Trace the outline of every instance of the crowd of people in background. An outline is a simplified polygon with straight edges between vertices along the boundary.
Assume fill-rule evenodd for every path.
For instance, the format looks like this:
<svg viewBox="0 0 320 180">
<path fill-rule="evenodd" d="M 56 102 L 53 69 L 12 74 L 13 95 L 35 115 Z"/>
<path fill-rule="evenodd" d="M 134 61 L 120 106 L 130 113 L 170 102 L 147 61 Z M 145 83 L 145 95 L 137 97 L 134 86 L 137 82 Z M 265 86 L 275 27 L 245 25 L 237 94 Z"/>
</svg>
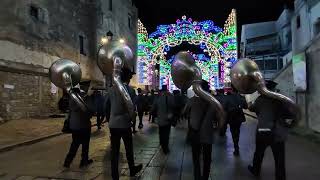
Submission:
<svg viewBox="0 0 320 180">
<path fill-rule="evenodd" d="M 127 159 L 130 171 L 130 176 L 135 176 L 142 168 L 141 164 L 135 165 L 134 161 L 133 146 L 133 134 L 137 133 L 136 126 L 140 131 L 144 126 L 143 118 L 146 117 L 149 123 L 157 123 L 159 128 L 159 142 L 164 155 L 170 153 L 169 140 L 171 128 L 180 123 L 188 124 L 187 142 L 191 145 L 194 168 L 194 179 L 209 179 L 211 161 L 212 145 L 214 142 L 214 132 L 218 132 L 220 136 L 224 137 L 229 124 L 234 146 L 234 156 L 240 156 L 239 144 L 241 124 L 247 120 L 242 109 L 248 109 L 256 113 L 259 120 L 256 137 L 256 151 L 254 155 L 253 164 L 247 167 L 254 176 L 259 176 L 264 152 L 267 146 L 271 146 L 274 154 L 276 170 L 276 180 L 285 180 L 284 143 L 286 139 L 286 132 L 279 122 L 284 117 L 285 107 L 280 103 L 265 96 L 260 96 L 254 104 L 247 104 L 246 99 L 234 89 L 227 91 L 222 90 L 210 91 L 208 82 L 202 81 L 201 87 L 209 93 L 213 93 L 214 97 L 220 102 L 226 113 L 225 122 L 220 130 L 218 131 L 217 113 L 209 103 L 195 94 L 191 97 L 187 97 L 187 92 L 183 92 L 175 89 L 171 94 L 165 85 L 158 91 L 144 91 L 139 88 L 135 90 L 128 85 L 132 76 L 130 70 L 126 71 L 124 69 L 121 77 L 135 107 L 136 117 L 132 118 L 125 109 L 125 104 L 116 88 L 111 86 L 107 93 L 97 90 L 90 96 L 86 95 L 86 92 L 79 92 L 83 97 L 89 108 L 89 112 L 84 112 L 77 106 L 73 100 L 69 100 L 69 114 L 68 118 L 69 124 L 72 134 L 72 142 L 64 163 L 64 167 L 68 168 L 76 154 L 78 148 L 82 144 L 82 159 L 79 167 L 87 166 L 94 161 L 88 157 L 91 129 L 91 124 L 90 119 L 93 115 L 97 115 L 97 127 L 99 131 L 103 125 L 103 122 L 108 122 L 110 131 L 111 147 L 111 160 L 112 178 L 116 180 L 120 178 L 118 170 L 119 162 L 119 149 L 122 138 L 125 146 Z M 201 153 L 203 157 L 203 169 L 201 174 L 200 157 Z M 267 88 L 273 90 L 275 85 L 271 83 L 267 83 Z M 65 96 L 59 105 L 64 106 Z M 286 117 L 293 116 L 287 113 Z M 138 119 L 138 125 L 135 124 Z"/>
</svg>

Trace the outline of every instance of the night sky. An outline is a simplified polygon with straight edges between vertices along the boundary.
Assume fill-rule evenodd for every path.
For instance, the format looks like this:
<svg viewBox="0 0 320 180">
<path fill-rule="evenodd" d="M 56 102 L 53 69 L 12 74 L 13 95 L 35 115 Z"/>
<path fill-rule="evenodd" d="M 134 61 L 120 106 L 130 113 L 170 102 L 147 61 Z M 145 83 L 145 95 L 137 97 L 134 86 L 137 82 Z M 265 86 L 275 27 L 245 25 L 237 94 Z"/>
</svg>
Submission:
<svg viewBox="0 0 320 180">
<path fill-rule="evenodd" d="M 211 20 L 218 26 L 223 27 L 228 16 L 233 8 L 237 9 L 238 31 L 238 42 L 240 41 L 241 35 L 241 27 L 243 24 L 247 24 L 259 22 L 277 20 L 285 6 L 293 10 L 293 4 L 294 0 L 219 0 L 221 1 L 215 0 L 134 0 L 135 3 L 139 11 L 139 18 L 147 29 L 149 34 L 155 31 L 157 26 L 163 24 L 170 24 L 175 23 L 176 19 L 180 19 L 184 15 L 191 18 L 196 21 Z M 171 48 L 171 49 L 166 56 L 168 58 L 182 50 L 189 50 L 194 53 L 204 53 L 199 47 L 184 42 L 184 43 L 176 47 Z"/>
<path fill-rule="evenodd" d="M 175 20 L 185 15 L 197 21 L 208 20 L 212 20 L 219 26 L 223 28 L 224 23 L 233 7 L 237 10 L 238 20 L 238 28 L 241 28 L 242 24 L 252 23 L 264 21 L 276 20 L 279 16 L 283 9 L 285 4 L 292 8 L 293 6 L 293 0 L 219 0 L 221 1 L 215 0 L 134 0 L 139 10 L 139 17 L 144 25 L 145 25 L 149 33 L 155 31 L 157 25 L 162 24 L 170 24 L 175 23 Z"/>
</svg>

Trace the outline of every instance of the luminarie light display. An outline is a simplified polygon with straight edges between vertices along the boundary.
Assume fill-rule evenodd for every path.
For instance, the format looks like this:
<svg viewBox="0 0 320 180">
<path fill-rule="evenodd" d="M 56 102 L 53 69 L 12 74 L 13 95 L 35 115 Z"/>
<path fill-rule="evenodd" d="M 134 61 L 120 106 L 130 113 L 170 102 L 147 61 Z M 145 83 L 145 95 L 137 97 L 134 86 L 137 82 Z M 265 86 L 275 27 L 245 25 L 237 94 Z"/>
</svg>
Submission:
<svg viewBox="0 0 320 180">
<path fill-rule="evenodd" d="M 213 21 L 207 20 L 198 22 L 184 16 L 180 19 L 177 20 L 175 24 L 165 25 L 159 25 L 156 31 L 148 35 L 146 28 L 143 25 L 139 19 L 138 24 L 138 59 L 137 64 L 138 82 L 142 85 L 152 85 L 153 74 L 156 63 L 160 65 L 160 87 L 165 84 L 168 85 L 170 90 L 175 89 L 170 74 L 170 65 L 174 57 L 167 59 L 166 56 L 172 47 L 178 46 L 185 42 L 190 43 L 188 44 L 199 46 L 202 51 L 203 49 L 203 54 L 193 54 L 198 66 L 201 68 L 203 75 L 203 79 L 207 80 L 210 84 L 211 89 L 218 89 L 230 86 L 230 69 L 237 60 L 237 40 L 236 11 L 232 10 L 223 29 L 215 25 Z"/>
</svg>

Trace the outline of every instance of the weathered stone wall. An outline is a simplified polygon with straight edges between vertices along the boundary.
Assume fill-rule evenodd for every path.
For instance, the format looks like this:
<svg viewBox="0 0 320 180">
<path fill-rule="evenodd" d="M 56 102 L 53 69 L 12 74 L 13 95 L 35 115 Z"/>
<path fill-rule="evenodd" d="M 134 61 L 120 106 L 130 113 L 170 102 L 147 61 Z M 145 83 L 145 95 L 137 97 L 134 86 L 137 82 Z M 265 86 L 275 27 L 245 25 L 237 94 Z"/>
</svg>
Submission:
<svg viewBox="0 0 320 180">
<path fill-rule="evenodd" d="M 5 72 L 0 71 L 0 92 L 1 92 L 0 96 L 1 100 L 0 107 L 0 116 L 5 119 L 16 119 L 32 117 L 40 117 L 47 116 L 53 113 L 57 113 L 57 103 L 59 99 L 58 93 L 52 95 L 50 91 L 51 87 L 51 83 L 48 78 L 40 75 L 24 74 Z"/>
<path fill-rule="evenodd" d="M 296 98 L 296 95 L 294 91 L 293 92 L 294 87 L 293 78 L 293 72 L 292 65 L 290 62 L 286 67 L 279 72 L 273 79 L 274 81 L 278 83 L 277 88 L 281 94 L 286 95 L 286 96 L 292 98 L 295 102 Z"/>
<path fill-rule="evenodd" d="M 96 64 L 96 55 L 101 36 L 113 27 L 115 36 L 123 38 L 130 44 L 134 52 L 136 51 L 136 32 L 137 10 L 129 0 L 113 0 L 113 10 L 109 13 L 107 5 L 108 0 L 56 0 L 52 1 L 44 0 L 1 0 L 0 14 L 0 117 L 6 120 L 33 117 L 45 116 L 49 114 L 57 112 L 57 103 L 61 94 L 61 90 L 55 95 L 50 93 L 51 85 L 47 77 L 48 69 L 53 62 L 60 58 L 68 58 L 81 65 L 82 73 L 82 79 L 87 80 L 92 80 L 93 84 L 99 84 L 104 81 L 102 74 Z M 80 53 L 80 43 L 79 36 L 84 37 L 84 53 Z M 132 28 L 128 28 L 128 14 L 132 14 Z M 37 9 L 32 15 L 31 8 Z M 104 9 L 100 6 L 104 2 Z"/>
<path fill-rule="evenodd" d="M 51 64 L 53 60 L 47 60 L 47 62 L 41 63 L 40 60 L 46 58 L 39 58 L 38 53 L 41 56 L 50 56 L 70 59 L 80 64 L 83 71 L 83 78 L 102 81 L 102 75 L 96 64 L 96 21 L 97 17 L 95 0 L 89 3 L 89 1 L 71 0 L 66 1 L 62 0 L 49 1 L 39 0 L 29 0 L 25 1 L 11 0 L 3 0 L 0 9 L 0 34 L 1 46 L 6 47 L 7 52 L 11 55 L 19 54 L 21 56 L 6 58 L 7 54 L 2 52 L 0 59 L 16 61 L 23 61 L 32 64 L 39 64 L 45 67 Z M 30 13 L 31 6 L 39 8 L 39 19 L 35 19 Z M 80 54 L 80 47 L 79 36 L 84 36 L 84 49 L 85 55 Z M 22 47 L 16 48 L 13 44 L 19 45 Z M 8 44 L 10 41 L 12 44 Z M 21 58 L 25 54 L 27 55 Z"/>
</svg>

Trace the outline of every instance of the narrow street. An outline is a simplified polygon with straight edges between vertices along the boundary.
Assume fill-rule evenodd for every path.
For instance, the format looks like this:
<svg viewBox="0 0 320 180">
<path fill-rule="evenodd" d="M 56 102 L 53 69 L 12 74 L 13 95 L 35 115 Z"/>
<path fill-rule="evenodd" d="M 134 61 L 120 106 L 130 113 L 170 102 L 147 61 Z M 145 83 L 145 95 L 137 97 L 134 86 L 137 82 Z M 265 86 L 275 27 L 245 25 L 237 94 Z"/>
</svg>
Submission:
<svg viewBox="0 0 320 180">
<path fill-rule="evenodd" d="M 320 180 L 320 82 L 320 0 L 230 0 L 216 1 L 200 0 L 194 1 L 179 0 L 0 0 L 0 180 L 111 180 L 111 170 L 115 179 L 119 179 L 111 165 L 119 155 L 119 175 L 121 180 L 304 180 Z M 211 121 L 218 120 L 219 126 L 223 124 L 222 119 L 231 124 L 232 136 L 228 126 L 226 136 L 221 137 Z M 143 120 L 144 128 L 138 129 L 142 122 L 137 122 L 137 133 L 133 134 L 133 150 L 129 131 L 134 115 Z M 119 136 L 126 138 L 130 170 L 127 163 L 126 150 L 122 140 L 118 154 Z M 169 127 L 180 116 L 189 117 L 189 121 L 178 122 L 177 127 Z M 191 139 L 194 150 L 187 142 L 188 128 L 192 129 Z M 256 149 L 256 133 L 258 129 L 257 148 L 254 166 L 250 166 Z M 198 153 L 200 153 L 201 166 L 204 172 L 199 173 Z M 288 139 L 284 144 L 288 126 L 292 127 Z M 100 125 L 106 117 L 109 121 L 101 129 Z M 149 123 L 147 113 L 157 123 Z M 112 153 L 109 124 L 112 128 Z M 241 127 L 240 140 L 238 144 L 240 122 L 244 122 Z M 82 158 L 82 147 L 78 148 L 79 143 L 84 145 Z M 134 155 L 135 167 L 132 162 L 132 151 Z M 272 146 L 273 152 L 269 146 L 264 153 L 266 145 Z M 163 148 L 160 147 L 159 132 Z M 236 142 L 234 147 L 232 135 Z M 74 159 L 76 147 L 78 151 Z"/>
<path fill-rule="evenodd" d="M 57 137 L 28 146 L 23 146 L 0 154 L 0 179 L 7 180 L 17 179 L 24 180 L 69 179 L 98 180 L 111 179 L 110 164 L 110 151 L 109 132 L 105 128 L 98 133 L 94 127 L 92 135 L 90 150 L 90 157 L 94 159 L 94 163 L 86 169 L 78 169 L 80 152 L 69 170 L 63 169 L 62 164 L 71 139 L 70 135 L 64 135 Z M 184 125 L 180 125 L 176 128 L 172 128 L 170 143 L 171 145 L 171 153 L 166 157 L 160 150 L 158 144 L 158 130 L 157 125 L 144 121 L 145 127 L 134 136 L 134 143 L 135 159 L 136 163 L 143 163 L 144 167 L 143 171 L 137 179 L 150 180 L 156 179 L 171 180 L 175 180 L 179 179 L 184 180 L 193 179 L 191 148 L 185 144 L 186 129 Z M 213 150 L 213 160 L 211 174 L 211 179 L 224 180 L 249 180 L 256 179 L 247 172 L 247 165 L 251 162 L 254 151 L 254 139 L 255 121 L 251 118 L 247 117 L 248 120 L 242 127 L 240 142 L 240 157 L 234 157 L 231 138 L 229 131 L 226 138 L 216 137 L 215 144 Z M 287 164 L 287 174 L 289 180 L 316 180 L 320 173 L 316 168 L 320 159 L 319 155 L 320 151 L 320 145 L 314 144 L 304 139 L 295 136 L 291 136 L 286 147 L 287 156 L 286 160 Z M 261 180 L 269 180 L 274 179 L 274 168 L 272 154 L 268 148 L 263 165 Z M 121 179 L 130 179 L 123 146 L 122 144 L 121 149 Z"/>
<path fill-rule="evenodd" d="M 98 132 L 94 127 L 92 130 L 92 135 L 90 145 L 90 157 L 95 161 L 91 166 L 86 169 L 79 169 L 81 149 L 78 150 L 78 153 L 69 170 L 64 169 L 62 166 L 64 159 L 69 147 L 71 139 L 71 135 L 64 135 L 47 140 L 28 146 L 22 146 L 11 151 L 0 154 L 0 179 L 40 179 L 96 179 L 110 179 L 111 175 L 110 168 L 110 143 L 108 130 L 104 127 L 102 131 Z M 145 128 L 134 136 L 134 143 L 135 159 L 136 163 L 140 163 L 147 164 L 158 150 L 157 127 L 156 125 L 145 122 Z M 122 143 L 120 159 L 121 174 L 126 178 L 128 174 L 128 167 L 126 161 L 124 145 Z"/>
</svg>

